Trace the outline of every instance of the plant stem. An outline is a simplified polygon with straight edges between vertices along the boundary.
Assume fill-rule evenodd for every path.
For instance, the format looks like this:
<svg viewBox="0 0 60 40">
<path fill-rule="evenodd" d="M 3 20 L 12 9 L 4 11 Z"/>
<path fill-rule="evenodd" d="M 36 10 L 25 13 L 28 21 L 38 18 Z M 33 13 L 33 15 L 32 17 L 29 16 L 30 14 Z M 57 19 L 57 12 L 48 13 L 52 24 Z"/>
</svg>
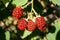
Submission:
<svg viewBox="0 0 60 40">
<path fill-rule="evenodd" d="M 37 16 L 38 15 L 36 11 L 35 11 L 33 7 L 32 10 L 35 14 Z"/>
<path fill-rule="evenodd" d="M 34 4 L 34 0 L 32 0 L 31 12 L 33 11 L 37 17 L 37 13 L 34 9 L 34 5 L 32 4 Z"/>
<path fill-rule="evenodd" d="M 32 13 L 33 5 L 34 0 L 30 0 L 32 1 L 31 7 L 31 11 Z"/>
<path fill-rule="evenodd" d="M 34 7 L 33 3 L 34 5 L 34 0 L 32 0 L 32 4 L 31 13 L 33 11 L 34 12 L 37 17 L 38 15 L 38 14 L 35 10 Z M 40 16 L 41 15 L 39 15 L 39 16 Z"/>
<path fill-rule="evenodd" d="M 24 9 L 25 8 L 33 2 L 32 1 L 28 2 L 25 6 L 21 7 Z"/>
</svg>

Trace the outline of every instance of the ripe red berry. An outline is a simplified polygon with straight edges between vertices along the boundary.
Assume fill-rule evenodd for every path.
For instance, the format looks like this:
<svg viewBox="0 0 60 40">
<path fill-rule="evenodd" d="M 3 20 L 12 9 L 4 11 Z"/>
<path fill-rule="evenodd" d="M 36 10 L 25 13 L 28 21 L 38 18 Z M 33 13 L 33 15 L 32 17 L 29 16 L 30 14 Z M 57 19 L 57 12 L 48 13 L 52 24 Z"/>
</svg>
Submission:
<svg viewBox="0 0 60 40">
<path fill-rule="evenodd" d="M 30 31 L 34 31 L 36 27 L 34 22 L 32 20 L 28 20 L 27 27 L 28 30 Z"/>
<path fill-rule="evenodd" d="M 17 7 L 13 9 L 13 11 L 12 16 L 17 19 L 21 17 L 23 13 L 23 9 L 21 7 Z"/>
<path fill-rule="evenodd" d="M 44 17 L 40 16 L 42 17 L 37 17 L 35 22 L 39 30 L 45 30 L 46 26 L 44 25 L 46 25 L 46 21 L 45 21 Z"/>
<path fill-rule="evenodd" d="M 27 21 L 26 20 L 22 18 L 23 19 L 18 20 L 18 27 L 20 30 L 24 30 L 27 26 Z"/>
</svg>

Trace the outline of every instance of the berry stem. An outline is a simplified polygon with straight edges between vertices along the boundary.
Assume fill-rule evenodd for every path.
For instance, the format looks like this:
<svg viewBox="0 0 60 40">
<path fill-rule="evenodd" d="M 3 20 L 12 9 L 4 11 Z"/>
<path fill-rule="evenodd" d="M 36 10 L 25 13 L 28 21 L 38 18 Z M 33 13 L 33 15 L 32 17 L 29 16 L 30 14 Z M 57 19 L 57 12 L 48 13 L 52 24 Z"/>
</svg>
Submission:
<svg viewBox="0 0 60 40">
<path fill-rule="evenodd" d="M 32 10 L 35 14 L 37 16 L 38 15 L 36 11 L 35 11 L 33 7 Z"/>
<path fill-rule="evenodd" d="M 34 1 L 35 0 L 32 0 L 32 6 L 31 4 L 32 9 L 31 7 L 31 13 L 33 11 L 37 17 L 37 15 L 38 15 L 36 11 L 34 9 L 34 5 L 33 7 Z"/>
<path fill-rule="evenodd" d="M 34 0 L 32 0 L 31 11 L 32 13 L 33 5 Z"/>
<path fill-rule="evenodd" d="M 33 5 L 33 1 L 35 0 L 31 0 L 32 4 L 31 2 L 31 11 L 28 15 L 28 19 L 33 19 L 33 11 L 32 13 Z"/>
<path fill-rule="evenodd" d="M 33 4 L 34 4 L 34 0 L 32 0 L 32 4 L 31 13 L 33 11 L 34 12 L 37 17 L 38 15 L 38 14 L 35 10 Z M 39 14 L 39 16 L 40 16 L 40 15 Z"/>
<path fill-rule="evenodd" d="M 32 1 L 28 2 L 25 6 L 22 6 L 23 10 L 25 8 L 33 2 Z"/>
</svg>

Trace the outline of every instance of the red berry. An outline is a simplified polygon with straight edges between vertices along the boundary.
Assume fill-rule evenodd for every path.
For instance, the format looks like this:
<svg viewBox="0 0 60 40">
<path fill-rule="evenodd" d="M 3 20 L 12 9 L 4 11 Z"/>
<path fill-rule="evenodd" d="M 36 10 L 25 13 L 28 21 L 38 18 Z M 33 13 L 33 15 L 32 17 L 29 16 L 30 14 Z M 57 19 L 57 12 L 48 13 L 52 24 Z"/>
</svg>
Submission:
<svg viewBox="0 0 60 40">
<path fill-rule="evenodd" d="M 26 20 L 22 18 L 23 19 L 18 20 L 18 27 L 20 30 L 24 30 L 27 26 L 27 21 Z"/>
<path fill-rule="evenodd" d="M 32 20 L 28 20 L 27 27 L 28 30 L 30 31 L 34 31 L 36 27 L 34 22 Z"/>
<path fill-rule="evenodd" d="M 13 11 L 12 16 L 17 19 L 21 17 L 23 13 L 23 9 L 21 7 L 17 7 L 13 9 Z"/>
<path fill-rule="evenodd" d="M 39 30 L 45 30 L 46 26 L 44 25 L 46 25 L 46 21 L 45 21 L 44 17 L 40 16 L 42 17 L 37 17 L 35 22 Z"/>
</svg>

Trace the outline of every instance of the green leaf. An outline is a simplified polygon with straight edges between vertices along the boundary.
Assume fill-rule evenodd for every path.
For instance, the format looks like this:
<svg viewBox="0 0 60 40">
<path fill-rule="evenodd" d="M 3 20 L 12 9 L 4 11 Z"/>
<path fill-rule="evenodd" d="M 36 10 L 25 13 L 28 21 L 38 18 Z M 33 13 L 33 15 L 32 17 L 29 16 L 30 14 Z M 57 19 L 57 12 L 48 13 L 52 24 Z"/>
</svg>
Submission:
<svg viewBox="0 0 60 40">
<path fill-rule="evenodd" d="M 47 35 L 47 39 L 50 40 L 56 40 L 56 36 L 58 32 L 60 29 L 60 20 L 56 20 L 54 25 L 56 29 L 54 33 L 48 33 Z"/>
<path fill-rule="evenodd" d="M 31 32 L 25 29 L 23 36 L 20 37 L 24 39 L 25 38 L 33 32 Z"/>
<path fill-rule="evenodd" d="M 2 0 L 2 1 L 6 7 L 10 4 L 8 3 L 12 0 Z"/>
<path fill-rule="evenodd" d="M 12 4 L 16 4 L 14 5 L 19 6 L 25 5 L 28 1 L 29 0 L 13 0 Z"/>
<path fill-rule="evenodd" d="M 55 4 L 56 4 L 60 6 L 60 0 L 50 0 Z"/>
<path fill-rule="evenodd" d="M 5 32 L 6 40 L 10 40 L 10 32 L 8 31 Z"/>
<path fill-rule="evenodd" d="M 38 36 L 34 36 L 36 37 L 32 37 L 31 40 L 36 40 L 40 37 Z"/>
</svg>

